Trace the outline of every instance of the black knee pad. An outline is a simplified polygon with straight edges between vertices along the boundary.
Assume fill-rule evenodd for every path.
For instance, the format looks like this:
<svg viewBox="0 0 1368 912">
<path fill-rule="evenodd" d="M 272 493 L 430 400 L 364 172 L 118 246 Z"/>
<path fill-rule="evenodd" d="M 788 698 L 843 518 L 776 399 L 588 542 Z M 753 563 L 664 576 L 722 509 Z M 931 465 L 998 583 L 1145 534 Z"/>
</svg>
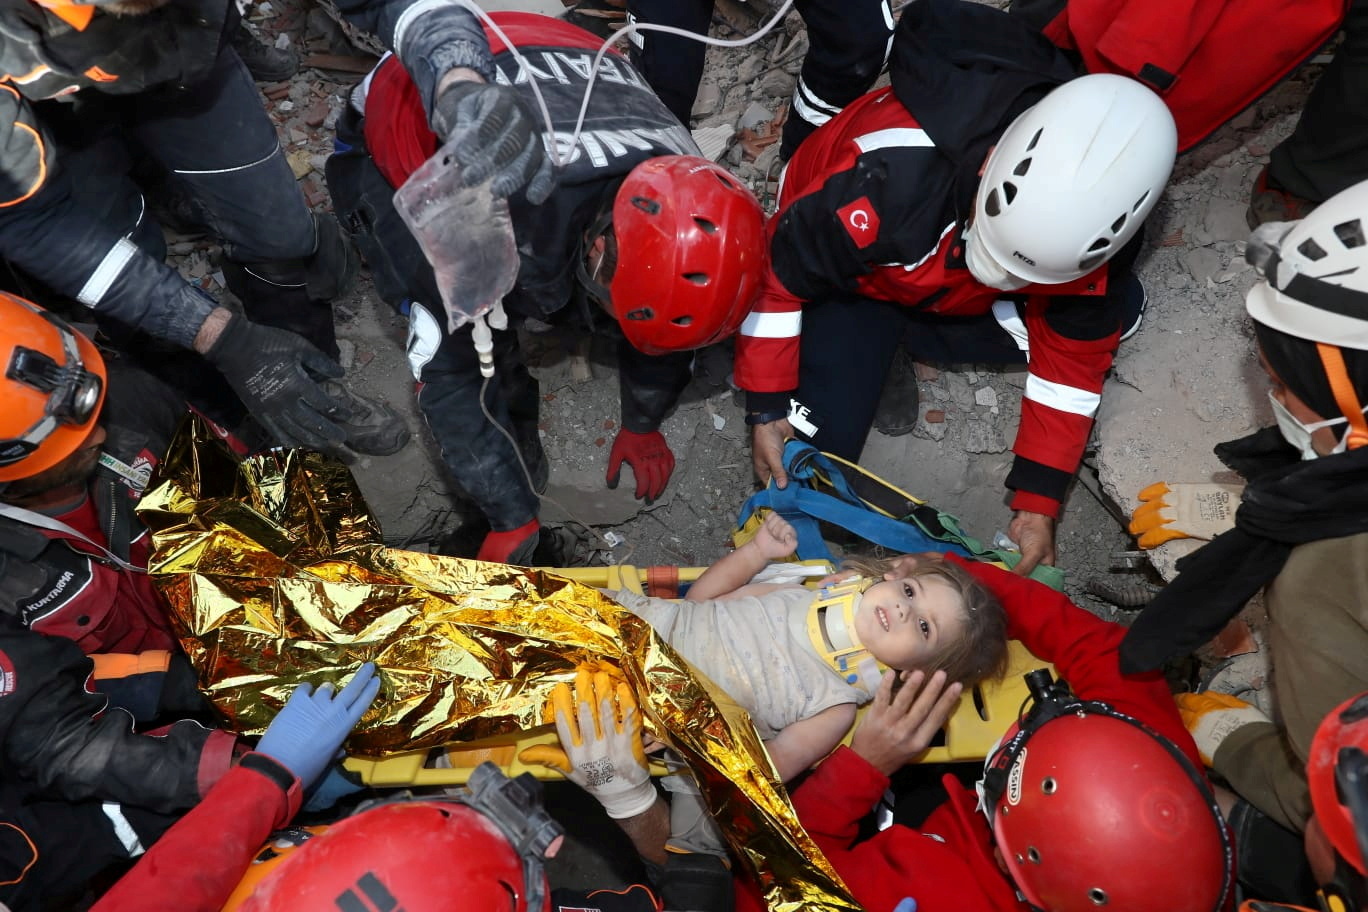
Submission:
<svg viewBox="0 0 1368 912">
<path fill-rule="evenodd" d="M 665 908 L 706 912 L 732 912 L 735 903 L 733 878 L 724 860 L 716 855 L 700 853 L 672 853 L 668 854 L 660 876 L 659 891 Z"/>
</svg>

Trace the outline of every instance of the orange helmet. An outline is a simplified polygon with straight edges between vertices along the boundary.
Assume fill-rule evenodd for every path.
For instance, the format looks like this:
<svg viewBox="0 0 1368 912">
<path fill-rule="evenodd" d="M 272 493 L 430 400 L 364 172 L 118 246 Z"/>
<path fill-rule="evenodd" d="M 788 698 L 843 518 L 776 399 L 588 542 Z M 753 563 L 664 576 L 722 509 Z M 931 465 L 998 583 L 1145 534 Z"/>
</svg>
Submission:
<svg viewBox="0 0 1368 912">
<path fill-rule="evenodd" d="M 0 364 L 5 365 L 2 384 L 4 407 L 0 412 L 0 484 L 30 477 L 52 467 L 80 448 L 95 428 L 105 392 L 106 369 L 101 355 L 90 340 L 44 309 L 24 299 L 0 291 Z"/>
<path fill-rule="evenodd" d="M 617 247 L 616 264 L 606 292 L 614 314 L 630 344 L 650 355 L 703 347 L 720 341 L 735 333 L 751 309 L 759 289 L 767 254 L 762 209 L 752 193 L 728 170 L 697 156 L 670 155 L 645 160 L 629 173 L 616 194 L 612 210 L 613 236 Z"/>
<path fill-rule="evenodd" d="M 406 912 L 444 912 L 454 909 L 542 912 L 552 907 L 542 861 L 558 849 L 563 832 L 540 805 L 538 783 L 527 774 L 510 781 L 493 764 L 485 763 L 472 773 L 468 790 L 452 799 L 399 800 L 364 809 L 305 842 L 271 870 L 239 905 L 226 907 L 241 912 L 291 912 L 315 909 L 402 909 Z"/>
<path fill-rule="evenodd" d="M 1215 912 L 1227 908 L 1233 886 L 1234 862 L 1232 841 L 1204 777 L 1177 747 L 1143 724 L 1100 703 L 1078 701 L 1061 681 L 1040 688 L 1032 681 L 1036 705 L 986 763 L 983 800 L 998 846 L 1014 883 L 1033 907 L 1050 912 L 1092 912 L 1099 908 L 1121 912 Z"/>
</svg>

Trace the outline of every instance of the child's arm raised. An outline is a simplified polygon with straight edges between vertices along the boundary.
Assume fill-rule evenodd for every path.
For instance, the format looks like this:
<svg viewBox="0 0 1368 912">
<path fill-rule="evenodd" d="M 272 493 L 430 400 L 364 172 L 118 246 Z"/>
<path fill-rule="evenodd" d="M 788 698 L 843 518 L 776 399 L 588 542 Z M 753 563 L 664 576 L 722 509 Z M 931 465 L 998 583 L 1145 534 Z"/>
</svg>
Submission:
<svg viewBox="0 0 1368 912">
<path fill-rule="evenodd" d="M 829 707 L 813 716 L 788 725 L 773 738 L 764 743 L 782 780 L 788 782 L 823 759 L 837 746 L 853 724 L 856 716 L 855 703 L 846 703 Z"/>
<path fill-rule="evenodd" d="M 750 541 L 721 558 L 709 567 L 689 588 L 687 598 L 693 602 L 733 595 L 770 562 L 793 554 L 797 546 L 796 532 L 790 524 L 776 513 L 771 512 L 765 519 L 757 533 Z M 748 586 L 745 594 L 760 594 L 760 589 Z M 764 591 L 773 590 L 774 586 L 766 586 Z"/>
</svg>

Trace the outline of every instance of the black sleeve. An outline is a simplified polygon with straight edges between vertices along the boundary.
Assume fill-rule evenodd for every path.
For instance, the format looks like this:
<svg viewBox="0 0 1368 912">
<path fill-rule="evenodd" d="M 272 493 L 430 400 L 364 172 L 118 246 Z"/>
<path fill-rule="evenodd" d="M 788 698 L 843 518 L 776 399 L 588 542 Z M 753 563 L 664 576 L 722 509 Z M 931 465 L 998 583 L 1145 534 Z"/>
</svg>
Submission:
<svg viewBox="0 0 1368 912">
<path fill-rule="evenodd" d="M 946 197 L 943 187 L 922 193 L 919 188 L 932 176 L 947 170 L 933 147 L 887 147 L 862 154 L 851 168 L 829 175 L 820 187 L 794 201 L 780 216 L 771 245 L 773 272 L 790 293 L 804 300 L 813 300 L 837 292 L 854 290 L 857 278 L 871 271 L 872 265 L 912 261 L 935 249 L 941 233 L 955 218 L 942 212 Z M 846 220 L 853 217 L 856 209 L 865 210 L 864 221 L 872 235 L 857 242 Z"/>
<path fill-rule="evenodd" d="M 658 429 L 668 411 L 677 403 L 679 397 L 691 378 L 694 355 L 692 351 L 674 352 L 659 356 L 645 355 L 624 339 L 618 345 L 622 427 L 637 433 L 647 433 Z"/>
<path fill-rule="evenodd" d="M 121 710 L 107 710 L 105 697 L 93 691 L 92 663 L 71 641 L 11 628 L 0 635 L 0 772 L 28 794 L 48 799 L 116 801 L 163 813 L 188 809 L 200 800 L 199 769 L 202 754 L 212 731 L 193 722 L 178 722 L 160 736 L 134 734 L 132 716 Z"/>
</svg>

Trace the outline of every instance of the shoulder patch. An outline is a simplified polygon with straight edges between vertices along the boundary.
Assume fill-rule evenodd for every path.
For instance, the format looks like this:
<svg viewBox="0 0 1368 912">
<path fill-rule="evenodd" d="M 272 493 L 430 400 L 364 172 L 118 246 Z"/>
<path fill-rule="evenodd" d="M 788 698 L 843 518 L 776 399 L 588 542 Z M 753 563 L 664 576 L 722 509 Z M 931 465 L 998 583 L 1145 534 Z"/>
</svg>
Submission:
<svg viewBox="0 0 1368 912">
<path fill-rule="evenodd" d="M 0 698 L 13 693 L 17 687 L 17 676 L 12 662 L 8 655 L 0 650 Z"/>
<path fill-rule="evenodd" d="M 836 213 L 846 231 L 859 249 L 868 248 L 878 237 L 880 219 L 869 198 L 864 196 L 838 209 Z"/>
</svg>

